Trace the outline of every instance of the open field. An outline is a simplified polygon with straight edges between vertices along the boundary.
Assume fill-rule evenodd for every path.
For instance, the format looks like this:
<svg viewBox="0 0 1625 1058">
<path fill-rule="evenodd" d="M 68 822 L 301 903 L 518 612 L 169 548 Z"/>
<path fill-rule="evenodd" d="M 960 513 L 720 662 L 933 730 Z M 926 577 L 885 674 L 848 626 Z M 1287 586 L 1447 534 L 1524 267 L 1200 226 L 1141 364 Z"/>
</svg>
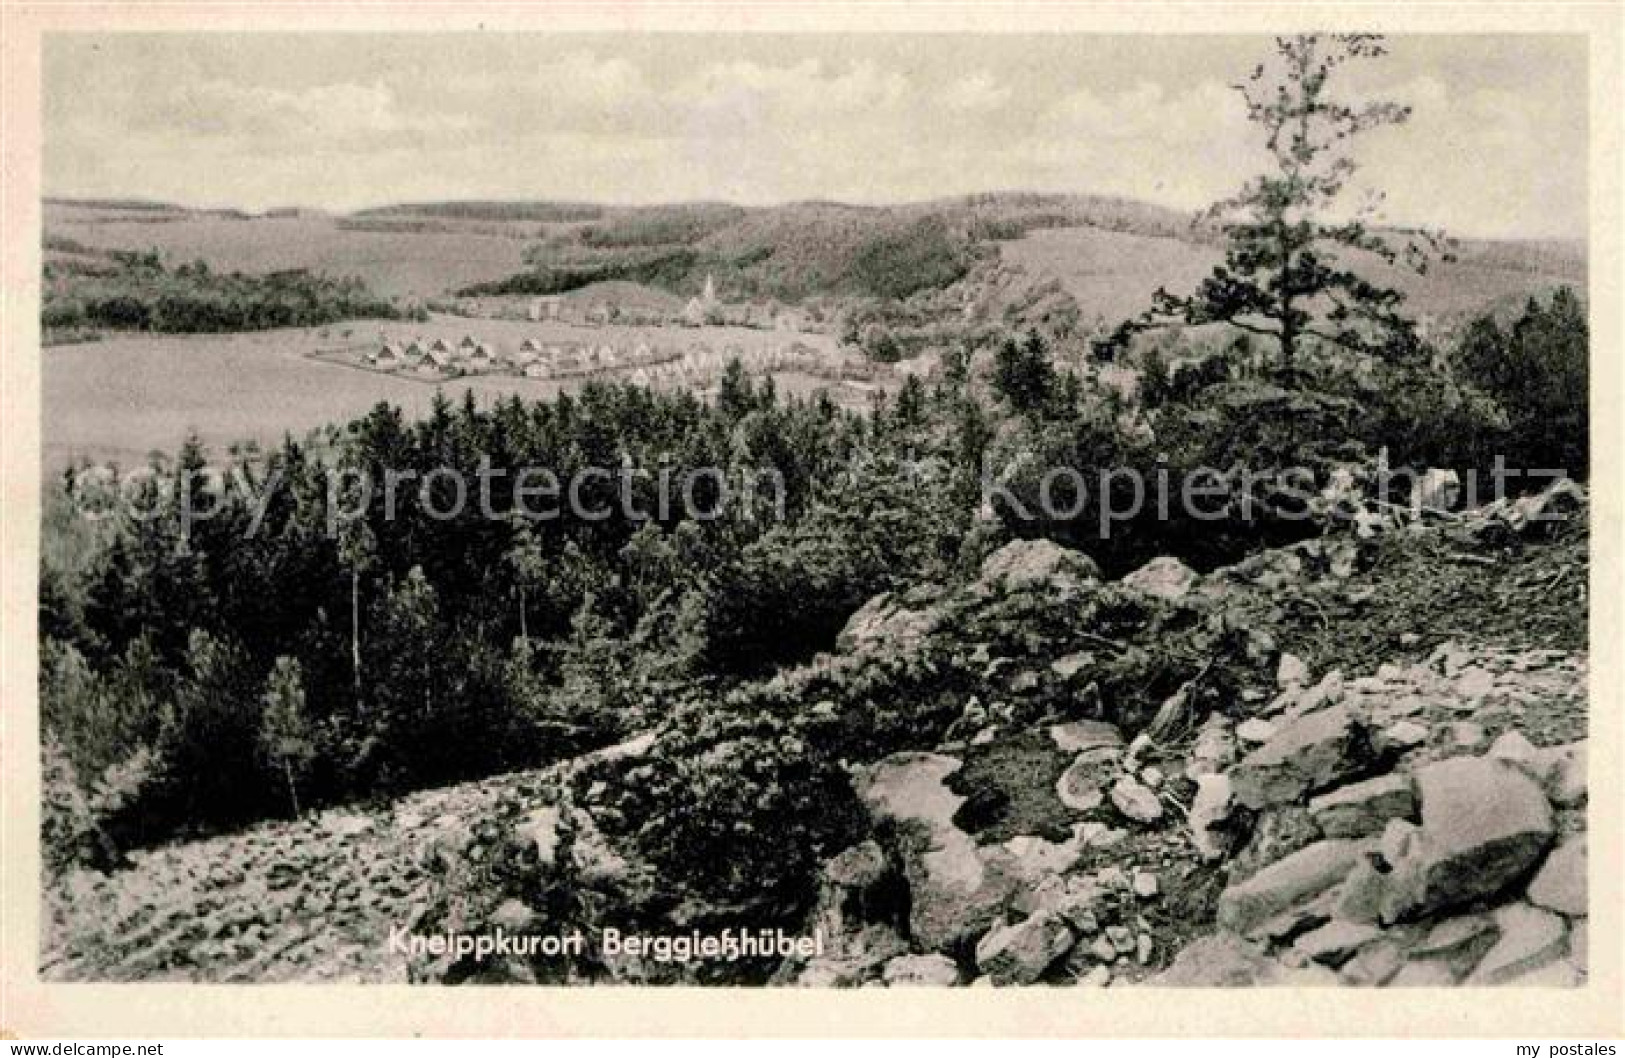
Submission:
<svg viewBox="0 0 1625 1058">
<path fill-rule="evenodd" d="M 1024 269 L 1037 283 L 1054 277 L 1077 300 L 1084 320 L 1092 319 L 1098 314 L 1111 324 L 1144 310 L 1158 287 L 1177 293 L 1192 290 L 1222 257 L 1220 248 L 1183 238 L 1112 231 L 1088 227 L 1042 229 L 999 245 L 1002 259 Z M 1406 292 L 1411 311 L 1445 321 L 1482 312 L 1511 299 L 1520 308 L 1522 299 L 1566 284 L 1583 290 L 1586 278 L 1583 250 L 1567 244 L 1467 243 L 1458 249 L 1458 261 L 1438 264 L 1421 276 L 1372 261 L 1360 270 L 1374 281 Z"/>
<path fill-rule="evenodd" d="M 514 349 L 526 336 L 548 341 L 706 343 L 718 351 L 732 345 L 747 351 L 787 335 L 736 328 L 671 329 L 618 327 L 584 328 L 506 320 L 437 317 L 426 323 L 373 321 L 327 327 L 226 335 L 128 336 L 49 349 L 43 357 L 43 464 L 51 474 L 81 459 L 131 466 L 143 462 L 153 449 L 172 451 L 191 429 L 215 452 L 243 440 L 272 445 L 288 431 L 297 437 L 314 428 L 349 421 L 383 400 L 400 406 L 410 418 L 427 413 L 437 389 L 455 397 L 470 389 L 482 403 L 514 393 L 528 399 L 545 399 L 580 383 L 560 383 L 508 374 L 460 377 L 437 384 L 323 360 L 318 354 L 352 346 L 442 337 L 453 343 L 467 334 L 500 350 Z M 864 387 L 830 384 L 798 374 L 777 378 L 781 391 L 805 396 L 826 388 L 839 403 L 861 407 L 868 398 Z M 834 351 L 828 336 L 796 335 L 797 339 Z"/>
</svg>

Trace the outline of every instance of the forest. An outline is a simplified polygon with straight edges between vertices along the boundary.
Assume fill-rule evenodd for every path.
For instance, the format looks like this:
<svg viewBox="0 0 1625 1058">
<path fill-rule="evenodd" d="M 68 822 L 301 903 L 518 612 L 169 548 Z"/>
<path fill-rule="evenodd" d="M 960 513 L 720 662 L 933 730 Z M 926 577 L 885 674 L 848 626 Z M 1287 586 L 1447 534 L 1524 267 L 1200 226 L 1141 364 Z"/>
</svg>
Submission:
<svg viewBox="0 0 1625 1058">
<path fill-rule="evenodd" d="M 87 522 L 80 507 L 97 483 L 68 474 L 50 490 L 41 588 L 42 708 L 52 778 L 48 836 L 58 862 L 105 859 L 152 841 L 559 759 L 640 730 L 678 703 L 722 695 L 830 648 L 847 617 L 878 591 L 963 581 L 995 546 L 1011 537 L 1046 537 L 1080 548 L 1113 575 L 1165 553 L 1209 569 L 1269 540 L 1288 541 L 1324 530 L 1285 507 L 1227 502 L 1220 520 L 1143 512 L 1100 536 L 1099 495 L 1061 520 L 1019 518 L 1036 507 L 1037 478 L 1017 472 L 1000 481 L 1010 507 L 980 512 L 987 467 L 1071 466 L 1087 476 L 1129 467 L 1181 477 L 1215 468 L 1305 467 L 1319 478 L 1386 448 L 1391 465 L 1488 470 L 1492 455 L 1585 477 L 1587 334 L 1582 302 L 1563 290 L 1505 327 L 1486 317 L 1467 329 L 1458 347 L 1358 370 L 1344 357 L 1305 358 L 1287 389 L 1278 377 L 1189 383 L 1150 364 L 1137 414 L 1150 430 L 1124 431 L 1127 404 L 1056 367 L 1036 334 L 958 356 L 934 383 L 911 379 L 898 396 L 859 415 L 821 400 L 787 400 L 732 367 L 716 400 L 601 383 L 547 402 L 439 400 L 432 415 L 414 424 L 386 404 L 342 428 L 336 446 L 315 451 L 292 439 L 240 472 L 276 485 L 257 533 L 246 492 L 225 490 L 216 516 L 188 524 L 164 497 L 213 458 L 193 442 L 123 485 L 152 516 Z M 431 516 L 411 494 L 385 519 L 384 471 L 454 467 L 474 476 L 482 456 L 499 468 L 543 467 L 565 479 L 587 466 L 776 471 L 784 483 L 784 519 L 749 517 L 738 504 L 712 520 L 675 510 L 669 520 L 487 518 L 473 506 L 451 521 Z M 342 469 L 371 479 L 369 513 L 329 535 L 328 470 Z M 587 505 L 619 508 L 608 479 L 588 486 Z M 512 476 L 495 478 L 494 508 L 510 511 Z"/>
</svg>

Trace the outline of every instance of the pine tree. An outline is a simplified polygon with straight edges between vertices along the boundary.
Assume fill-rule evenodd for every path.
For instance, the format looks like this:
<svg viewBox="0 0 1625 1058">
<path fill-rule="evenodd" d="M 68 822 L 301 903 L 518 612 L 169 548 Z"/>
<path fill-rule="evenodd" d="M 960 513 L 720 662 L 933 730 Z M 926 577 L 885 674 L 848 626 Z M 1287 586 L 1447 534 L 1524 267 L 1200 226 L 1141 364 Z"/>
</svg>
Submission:
<svg viewBox="0 0 1625 1058">
<path fill-rule="evenodd" d="M 312 727 L 307 711 L 301 669 L 297 659 L 279 655 L 270 673 L 262 697 L 263 708 L 259 732 L 260 748 L 272 765 L 281 771 L 287 784 L 293 818 L 301 816 L 297 785 L 316 756 Z"/>
<path fill-rule="evenodd" d="M 1263 133 L 1272 168 L 1208 210 L 1207 219 L 1220 225 L 1227 242 L 1224 261 L 1189 295 L 1177 296 L 1159 289 L 1148 312 L 1120 327 L 1109 345 L 1120 346 L 1136 331 L 1173 322 L 1195 325 L 1222 323 L 1275 342 L 1282 368 L 1290 368 L 1306 338 L 1360 353 L 1387 354 L 1416 348 L 1413 326 L 1399 311 L 1403 293 L 1365 279 L 1347 265 L 1365 254 L 1422 272 L 1446 244 L 1437 233 L 1413 231 L 1402 241 L 1371 228 L 1382 197 L 1375 196 L 1348 219 L 1338 219 L 1338 209 L 1357 167 L 1351 152 L 1352 140 L 1368 131 L 1407 122 L 1411 108 L 1390 101 L 1351 103 L 1332 93 L 1332 77 L 1347 64 L 1387 54 L 1381 37 L 1367 34 L 1309 35 L 1278 38 L 1270 60 L 1257 66 L 1245 83 L 1235 86 L 1244 99 L 1248 120 Z"/>
</svg>

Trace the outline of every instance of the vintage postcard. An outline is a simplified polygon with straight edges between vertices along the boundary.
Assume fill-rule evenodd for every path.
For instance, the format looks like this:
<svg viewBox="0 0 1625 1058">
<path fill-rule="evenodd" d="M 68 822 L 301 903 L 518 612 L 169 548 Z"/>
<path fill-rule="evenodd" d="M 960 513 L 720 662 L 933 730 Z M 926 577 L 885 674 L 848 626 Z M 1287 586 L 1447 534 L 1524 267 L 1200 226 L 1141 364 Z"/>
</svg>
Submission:
<svg viewBox="0 0 1625 1058">
<path fill-rule="evenodd" d="M 1618 672 L 1611 670 L 1607 414 L 1618 377 L 1620 11 L 1604 5 L 1450 9 L 1009 6 L 469 8 L 12 7 L 5 14 L 5 1030 L 28 1035 L 630 1031 L 1512 1035 L 1620 1034 Z"/>
</svg>

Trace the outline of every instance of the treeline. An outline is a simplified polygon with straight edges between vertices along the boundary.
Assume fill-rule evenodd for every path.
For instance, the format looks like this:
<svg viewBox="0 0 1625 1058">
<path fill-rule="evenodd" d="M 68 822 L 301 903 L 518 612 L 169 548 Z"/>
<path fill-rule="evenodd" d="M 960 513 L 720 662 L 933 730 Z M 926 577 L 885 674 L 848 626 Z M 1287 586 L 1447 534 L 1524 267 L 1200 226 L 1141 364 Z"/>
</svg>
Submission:
<svg viewBox="0 0 1625 1058">
<path fill-rule="evenodd" d="M 564 293 L 598 282 L 620 280 L 641 283 L 685 295 L 697 292 L 710 274 L 727 297 L 770 297 L 793 302 L 820 295 L 905 299 L 919 292 L 943 289 L 965 276 L 979 255 L 969 218 L 933 213 L 902 217 L 887 211 L 805 205 L 753 212 L 727 206 L 665 207 L 621 215 L 538 243 L 527 253 L 528 270 L 501 280 L 471 285 L 458 293 L 467 296 L 511 294 L 540 295 Z"/>
<path fill-rule="evenodd" d="M 90 262 L 74 259 L 48 259 L 45 265 L 41 322 L 46 332 L 70 332 L 87 329 L 168 333 L 220 333 L 322 325 L 351 318 L 401 318 L 406 310 L 374 294 L 356 277 L 333 278 L 300 269 L 261 274 L 215 272 L 202 260 L 168 269 L 155 251 L 144 253 L 113 251 L 102 261 Z"/>
</svg>

